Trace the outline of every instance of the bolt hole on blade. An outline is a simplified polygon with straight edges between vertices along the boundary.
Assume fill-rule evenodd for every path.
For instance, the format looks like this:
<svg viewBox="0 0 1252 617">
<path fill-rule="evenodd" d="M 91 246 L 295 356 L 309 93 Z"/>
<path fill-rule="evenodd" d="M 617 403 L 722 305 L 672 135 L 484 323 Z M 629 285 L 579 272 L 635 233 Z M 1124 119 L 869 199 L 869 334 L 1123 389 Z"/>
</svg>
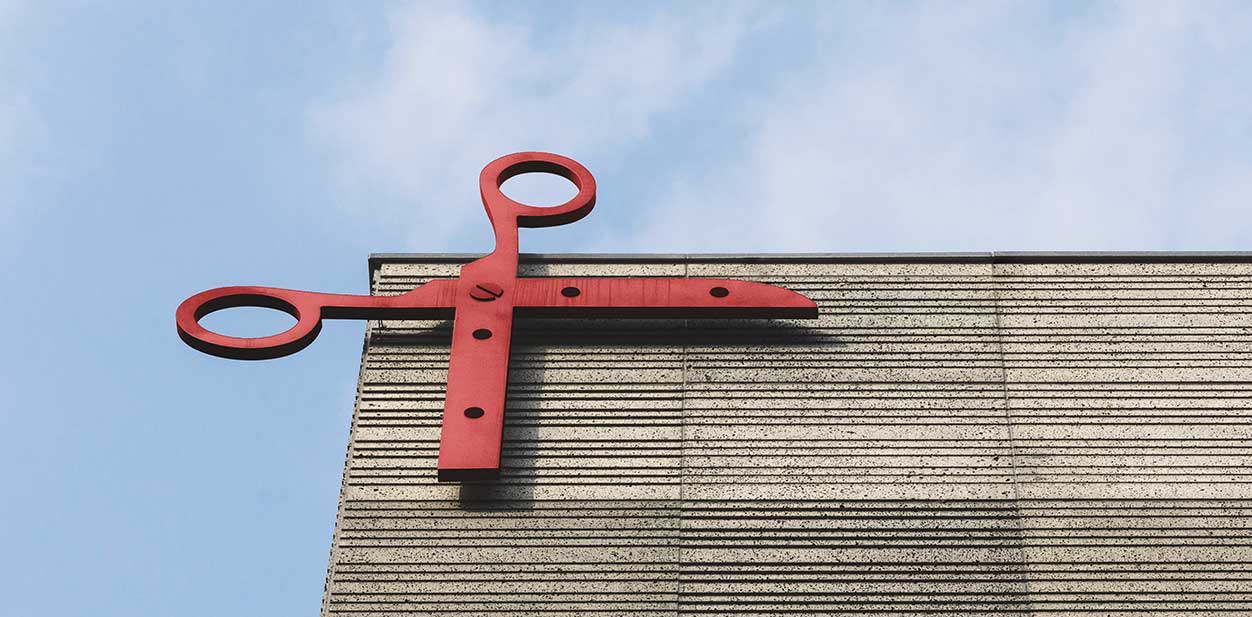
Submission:
<svg viewBox="0 0 1252 617">
<path fill-rule="evenodd" d="M 486 412 L 480 407 L 469 407 L 464 410 L 464 415 L 469 418 L 474 419 L 481 418 Z"/>
<path fill-rule="evenodd" d="M 481 340 L 485 340 L 491 338 L 493 334 L 491 330 L 485 328 L 481 328 L 473 331 L 472 336 L 476 339 Z"/>
<path fill-rule="evenodd" d="M 729 296 L 729 290 L 724 287 L 719 286 L 711 288 L 709 292 L 711 296 L 719 298 L 723 298 Z"/>
<path fill-rule="evenodd" d="M 571 298 L 578 297 L 581 293 L 580 289 L 576 287 L 570 286 L 562 289 L 561 294 L 565 297 Z"/>
</svg>

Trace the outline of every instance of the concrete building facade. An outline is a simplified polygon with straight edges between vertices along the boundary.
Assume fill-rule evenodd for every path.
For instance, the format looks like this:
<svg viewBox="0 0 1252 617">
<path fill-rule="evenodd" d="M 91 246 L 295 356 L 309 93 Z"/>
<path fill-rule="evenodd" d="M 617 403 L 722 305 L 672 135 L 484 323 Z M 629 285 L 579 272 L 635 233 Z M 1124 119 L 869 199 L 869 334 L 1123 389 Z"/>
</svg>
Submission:
<svg viewBox="0 0 1252 617">
<path fill-rule="evenodd" d="M 368 326 L 322 615 L 975 615 L 1252 615 L 1252 254 L 936 254 L 932 255 L 652 256 L 523 256 L 521 276 L 638 276 L 743 278 L 780 285 L 804 294 L 821 305 L 818 320 L 668 321 L 518 319 L 514 329 L 502 479 L 492 484 L 436 483 L 435 468 L 451 322 L 383 321 Z M 383 255 L 371 258 L 372 293 L 393 296 L 433 279 L 454 277 L 471 256 Z"/>
</svg>

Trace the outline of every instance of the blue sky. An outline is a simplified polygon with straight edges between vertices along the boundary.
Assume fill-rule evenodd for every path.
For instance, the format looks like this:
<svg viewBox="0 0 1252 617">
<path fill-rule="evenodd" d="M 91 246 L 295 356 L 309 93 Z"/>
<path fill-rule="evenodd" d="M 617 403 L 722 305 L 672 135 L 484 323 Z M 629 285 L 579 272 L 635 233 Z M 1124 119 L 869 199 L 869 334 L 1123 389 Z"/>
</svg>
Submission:
<svg viewBox="0 0 1252 617">
<path fill-rule="evenodd" d="M 273 3 L 0 2 L 0 268 L 8 294 L 0 309 L 6 348 L 0 368 L 0 454 L 6 489 L 0 501 L 0 582 L 11 615 L 296 615 L 319 610 L 363 334 L 362 323 L 331 322 L 314 345 L 289 359 L 236 363 L 192 352 L 174 335 L 173 308 L 192 292 L 234 283 L 363 294 L 369 252 L 482 252 L 490 249 L 489 227 L 476 197 L 476 174 L 493 157 L 519 150 L 548 150 L 574 157 L 598 176 L 597 211 L 576 225 L 523 233 L 523 251 L 638 252 L 1077 250 L 1246 250 L 1252 247 L 1252 91 L 1252 11 L 1246 3 L 833 3 L 537 4 Z M 284 327 L 284 317 L 240 309 L 213 322 L 230 334 L 259 335 Z M 521 177 L 506 187 L 525 200 L 556 202 L 571 191 L 559 183 Z"/>
</svg>

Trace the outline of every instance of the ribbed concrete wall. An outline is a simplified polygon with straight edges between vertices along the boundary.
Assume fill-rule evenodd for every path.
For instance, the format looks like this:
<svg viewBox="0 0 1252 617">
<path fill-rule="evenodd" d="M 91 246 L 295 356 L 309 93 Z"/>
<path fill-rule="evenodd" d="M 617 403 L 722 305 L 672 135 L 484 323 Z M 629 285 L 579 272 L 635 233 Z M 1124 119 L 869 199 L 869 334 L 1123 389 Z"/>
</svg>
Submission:
<svg viewBox="0 0 1252 617">
<path fill-rule="evenodd" d="M 779 284 L 804 293 L 821 305 L 820 321 L 518 321 L 513 348 L 503 481 L 491 486 L 437 484 L 434 473 L 450 323 L 386 322 L 370 324 L 325 600 L 324 615 L 460 614 L 571 615 L 1252 615 L 1252 263 L 1129 263 L 1093 256 L 1090 263 L 1031 263 L 1027 257 L 883 258 L 725 259 L 721 258 L 552 259 L 522 266 L 528 276 L 689 276 L 745 278 Z M 375 260 L 374 293 L 395 295 L 433 278 L 457 276 L 456 260 L 394 257 Z"/>
</svg>

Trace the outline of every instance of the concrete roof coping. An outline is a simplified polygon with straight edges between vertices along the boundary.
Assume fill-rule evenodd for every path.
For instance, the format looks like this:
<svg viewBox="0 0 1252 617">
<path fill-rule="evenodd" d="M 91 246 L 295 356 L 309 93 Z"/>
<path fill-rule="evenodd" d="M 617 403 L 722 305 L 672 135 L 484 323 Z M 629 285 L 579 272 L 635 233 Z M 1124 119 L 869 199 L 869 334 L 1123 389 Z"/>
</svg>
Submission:
<svg viewBox="0 0 1252 617">
<path fill-rule="evenodd" d="M 843 263 L 906 263 L 915 264 L 940 263 L 1064 264 L 1153 263 L 1252 263 L 1252 251 L 1214 252 L 985 252 L 885 253 L 793 253 L 771 254 L 683 254 L 609 253 L 521 253 L 520 263 Z M 376 271 L 382 263 L 466 263 L 482 256 L 482 254 L 456 253 L 376 253 L 369 256 L 370 272 Z"/>
</svg>

